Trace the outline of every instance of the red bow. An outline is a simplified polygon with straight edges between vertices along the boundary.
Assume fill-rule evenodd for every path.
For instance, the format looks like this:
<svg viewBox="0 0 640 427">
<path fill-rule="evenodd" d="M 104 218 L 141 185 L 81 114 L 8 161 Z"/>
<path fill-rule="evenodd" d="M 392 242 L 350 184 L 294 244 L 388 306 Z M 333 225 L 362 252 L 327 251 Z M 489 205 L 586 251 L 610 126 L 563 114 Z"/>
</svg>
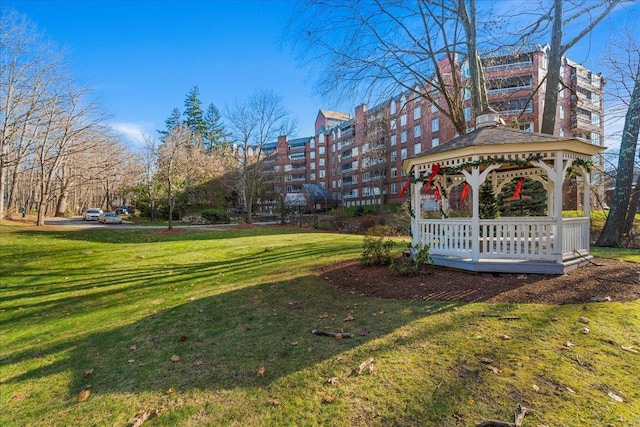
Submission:
<svg viewBox="0 0 640 427">
<path fill-rule="evenodd" d="M 438 201 L 440 197 L 440 192 L 438 187 L 435 187 L 434 194 L 435 201 L 438 202 Z"/>
<path fill-rule="evenodd" d="M 402 196 L 404 195 L 409 188 L 410 186 L 410 181 L 409 181 L 405 183 L 401 189 L 399 195 Z"/>
<path fill-rule="evenodd" d="M 516 198 L 518 198 L 521 192 L 522 188 L 523 179 L 521 178 L 520 178 L 517 183 L 515 190 L 512 197 L 515 199 Z"/>
<path fill-rule="evenodd" d="M 470 188 L 470 184 L 469 183 L 465 183 L 460 196 L 460 200 L 466 200 L 468 196 Z"/>
<path fill-rule="evenodd" d="M 425 192 L 428 193 L 430 189 L 430 186 L 433 180 L 441 168 L 440 164 L 433 164 L 431 169 L 431 173 L 426 184 L 425 188 Z"/>
</svg>

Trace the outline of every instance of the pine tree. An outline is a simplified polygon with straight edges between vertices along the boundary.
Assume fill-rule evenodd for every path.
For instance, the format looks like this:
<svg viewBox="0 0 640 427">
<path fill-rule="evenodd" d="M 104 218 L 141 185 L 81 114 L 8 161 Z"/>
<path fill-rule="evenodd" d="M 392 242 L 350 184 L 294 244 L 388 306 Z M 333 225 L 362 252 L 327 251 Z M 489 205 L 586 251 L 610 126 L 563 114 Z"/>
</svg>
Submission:
<svg viewBox="0 0 640 427">
<path fill-rule="evenodd" d="M 185 98 L 185 110 L 183 114 L 185 117 L 184 124 L 191 130 L 192 134 L 196 134 L 201 136 L 204 140 L 207 131 L 204 119 L 204 114 L 201 106 L 202 104 L 199 98 L 199 91 L 198 86 L 194 86 Z"/>
<path fill-rule="evenodd" d="M 489 181 L 485 181 L 482 185 L 480 189 L 479 196 L 479 215 L 480 219 L 494 219 L 498 217 L 499 213 L 498 205 L 496 198 L 493 193 L 493 187 Z"/>
<path fill-rule="evenodd" d="M 205 149 L 209 150 L 226 143 L 227 137 L 228 135 L 224 126 L 221 121 L 221 115 L 219 111 L 212 102 L 208 107 L 204 117 L 205 134 L 203 136 Z"/>
<path fill-rule="evenodd" d="M 168 133 L 179 125 L 182 124 L 181 119 L 181 114 L 180 110 L 176 107 L 172 111 L 169 117 L 165 121 L 165 130 L 158 130 L 158 132 L 161 136 L 162 139 L 164 139 Z"/>
</svg>

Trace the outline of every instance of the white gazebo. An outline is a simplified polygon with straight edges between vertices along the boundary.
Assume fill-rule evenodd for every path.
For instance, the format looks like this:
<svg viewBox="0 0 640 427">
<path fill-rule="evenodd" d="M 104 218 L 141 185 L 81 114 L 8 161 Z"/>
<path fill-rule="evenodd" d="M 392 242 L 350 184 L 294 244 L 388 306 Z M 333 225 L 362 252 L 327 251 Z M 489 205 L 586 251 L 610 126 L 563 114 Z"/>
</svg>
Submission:
<svg viewBox="0 0 640 427">
<path fill-rule="evenodd" d="M 588 168 L 592 157 L 605 149 L 588 142 L 500 127 L 501 120 L 496 113 L 487 113 L 477 117 L 475 130 L 404 161 L 403 169 L 411 178 L 412 244 L 426 244 L 436 265 L 482 272 L 505 272 L 561 274 L 590 260 L 590 182 Z M 547 194 L 546 216 L 508 217 L 480 219 L 480 187 L 485 181 L 490 180 L 495 196 L 509 181 L 529 178 L 541 183 Z M 440 196 L 437 202 L 443 213 L 446 209 L 448 201 L 445 196 L 455 187 L 466 182 L 472 207 L 472 217 L 428 219 L 423 218 L 423 189 L 437 191 Z M 570 168 L 582 177 L 583 217 L 562 218 L 563 183 Z"/>
</svg>

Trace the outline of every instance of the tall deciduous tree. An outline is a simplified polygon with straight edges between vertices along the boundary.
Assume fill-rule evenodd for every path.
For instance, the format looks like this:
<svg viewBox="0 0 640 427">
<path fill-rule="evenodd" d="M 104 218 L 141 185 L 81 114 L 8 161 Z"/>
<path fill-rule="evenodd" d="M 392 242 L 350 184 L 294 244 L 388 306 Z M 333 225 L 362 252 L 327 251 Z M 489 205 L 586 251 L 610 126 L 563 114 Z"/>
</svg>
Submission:
<svg viewBox="0 0 640 427">
<path fill-rule="evenodd" d="M 620 247 L 632 228 L 640 196 L 640 185 L 636 184 L 635 190 L 633 190 L 633 183 L 635 175 L 635 161 L 640 125 L 640 46 L 634 37 L 627 33 L 627 37 L 609 55 L 609 61 L 614 71 L 611 83 L 620 100 L 627 108 L 621 140 L 613 198 L 609 213 L 602 232 L 595 244 L 599 246 Z"/>
<path fill-rule="evenodd" d="M 486 91 L 478 54 L 478 48 L 475 0 L 444 0 L 407 2 L 403 0 L 374 1 L 342 0 L 310 0 L 295 18 L 292 34 L 293 46 L 300 54 L 301 59 L 315 61 L 323 68 L 318 86 L 319 92 L 324 95 L 334 96 L 342 101 L 350 95 L 358 101 L 375 95 L 379 100 L 387 99 L 400 92 L 407 92 L 430 101 L 451 121 L 458 132 L 465 133 L 467 128 L 463 112 L 462 90 L 470 83 L 462 80 L 458 71 L 464 59 L 468 57 L 473 105 L 477 113 L 487 106 Z"/>
<path fill-rule="evenodd" d="M 265 179 L 263 163 L 267 154 L 266 148 L 267 143 L 276 142 L 279 135 L 289 135 L 295 133 L 296 123 L 290 119 L 290 113 L 282 106 L 282 99 L 273 92 L 267 90 L 260 92 L 256 92 L 244 101 L 237 101 L 226 107 L 226 116 L 228 120 L 233 145 L 228 151 L 227 163 L 232 176 L 233 187 L 242 198 L 246 211 L 246 222 L 251 224 L 252 216 L 252 207 L 257 198 Z"/>
</svg>

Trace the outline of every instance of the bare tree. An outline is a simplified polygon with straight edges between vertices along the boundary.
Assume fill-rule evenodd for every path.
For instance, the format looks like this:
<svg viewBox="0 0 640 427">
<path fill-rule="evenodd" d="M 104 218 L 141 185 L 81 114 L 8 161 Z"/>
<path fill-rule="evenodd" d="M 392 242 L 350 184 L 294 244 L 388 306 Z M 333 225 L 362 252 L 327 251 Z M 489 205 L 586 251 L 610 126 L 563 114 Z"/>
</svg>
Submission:
<svg viewBox="0 0 640 427">
<path fill-rule="evenodd" d="M 640 185 L 636 184 L 635 191 L 632 187 L 635 175 L 635 163 L 640 124 L 640 46 L 637 39 L 628 32 L 621 42 L 612 41 L 612 49 L 608 55 L 608 60 L 612 68 L 610 84 L 619 103 L 627 107 L 620 147 L 613 199 L 605 225 L 595 245 L 602 246 L 620 247 L 631 231 L 640 196 Z"/>
<path fill-rule="evenodd" d="M 266 90 L 252 94 L 246 101 L 237 101 L 226 107 L 226 114 L 232 139 L 234 146 L 229 148 L 227 152 L 227 162 L 234 184 L 234 188 L 242 198 L 246 212 L 246 223 L 252 223 L 252 207 L 257 198 L 265 179 L 263 163 L 268 153 L 267 144 L 277 141 L 277 137 L 283 135 L 290 135 L 295 133 L 296 123 L 290 119 L 289 113 L 282 105 L 282 99 L 271 91 Z"/>
<path fill-rule="evenodd" d="M 15 12 L 2 13 L 0 19 L 0 175 L 0 195 L 9 194 L 8 203 L 10 209 L 15 193 L 13 183 L 17 182 L 17 176 L 21 164 L 30 151 L 35 140 L 34 134 L 44 110 L 49 88 L 59 82 L 64 69 L 59 50 L 41 38 L 34 26 L 28 21 L 26 17 Z M 0 220 L 5 217 L 6 209 L 4 197 L 0 197 Z M 7 189 L 7 182 L 13 184 Z"/>
<path fill-rule="evenodd" d="M 463 112 L 462 90 L 470 84 L 474 108 L 477 113 L 488 105 L 481 64 L 479 60 L 475 0 L 444 0 L 407 2 L 403 0 L 376 0 L 363 2 L 356 0 L 310 0 L 307 6 L 294 16 L 296 26 L 292 25 L 292 43 L 302 60 L 321 64 L 322 70 L 318 88 L 322 95 L 334 97 L 343 101 L 348 94 L 358 101 L 375 96 L 380 101 L 401 92 L 407 92 L 430 101 L 446 117 L 451 121 L 458 132 L 465 133 L 467 127 Z M 465 57 L 469 61 L 470 79 L 464 82 L 460 75 L 459 70 Z"/>
</svg>

